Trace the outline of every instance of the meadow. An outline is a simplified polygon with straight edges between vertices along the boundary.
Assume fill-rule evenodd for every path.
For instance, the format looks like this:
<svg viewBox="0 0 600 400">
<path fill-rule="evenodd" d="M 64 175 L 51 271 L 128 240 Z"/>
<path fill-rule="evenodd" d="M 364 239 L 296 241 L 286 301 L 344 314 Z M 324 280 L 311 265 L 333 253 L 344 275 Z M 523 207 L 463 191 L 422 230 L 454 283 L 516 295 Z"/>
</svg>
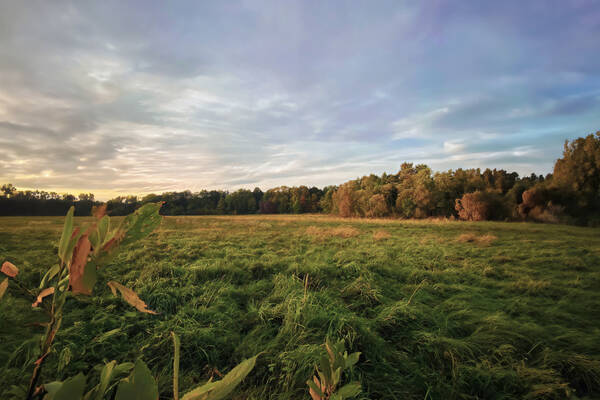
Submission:
<svg viewBox="0 0 600 400">
<path fill-rule="evenodd" d="M 344 380 L 360 380 L 363 391 L 359 399 L 547 399 L 600 398 L 600 229 L 526 223 L 343 219 L 320 215 L 261 215 L 257 216 L 165 217 L 159 229 L 136 247 L 122 252 L 103 270 L 94 295 L 68 300 L 53 354 L 48 358 L 42 382 L 73 375 L 106 360 L 131 361 L 142 356 L 169 399 L 172 370 L 171 330 L 181 338 L 180 388 L 185 389 L 226 372 L 243 359 L 264 351 L 255 368 L 235 393 L 235 399 L 310 399 L 306 385 L 326 337 L 345 340 L 347 350 L 362 352 L 359 361 Z M 36 287 L 48 267 L 56 263 L 56 245 L 62 229 L 63 217 L 0 217 L 0 261 L 9 260 L 21 269 L 20 279 L 29 287 Z M 43 331 L 36 324 L 43 316 L 10 289 L 0 304 L 0 399 L 13 384 L 26 384 L 36 357 L 34 350 Z M 141 314 L 109 292 L 107 280 L 116 280 L 135 290 L 158 315 Z"/>
</svg>

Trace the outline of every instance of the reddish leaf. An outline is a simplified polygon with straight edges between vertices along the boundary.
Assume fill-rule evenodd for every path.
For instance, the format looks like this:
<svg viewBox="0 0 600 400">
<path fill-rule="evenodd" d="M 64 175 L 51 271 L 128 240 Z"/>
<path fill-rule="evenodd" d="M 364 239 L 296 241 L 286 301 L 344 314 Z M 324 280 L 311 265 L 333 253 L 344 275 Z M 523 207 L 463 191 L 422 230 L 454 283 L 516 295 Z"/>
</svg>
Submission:
<svg viewBox="0 0 600 400">
<path fill-rule="evenodd" d="M 119 244 L 123 239 L 125 235 L 125 231 L 119 228 L 117 228 L 117 229 L 109 240 L 106 241 L 102 247 L 102 251 L 104 251 L 108 253 L 119 245 Z M 110 237 L 110 234 L 106 236 Z"/>
<path fill-rule="evenodd" d="M 312 399 L 315 400 L 322 400 L 323 398 L 309 385 L 309 393 Z M 316 386 L 319 390 L 323 391 L 320 381 L 316 376 L 313 376 L 313 380 Z"/>
<path fill-rule="evenodd" d="M 45 297 L 54 293 L 55 290 L 54 287 L 49 287 L 51 288 L 47 288 L 41 291 L 37 297 L 36 301 L 33 304 L 32 302 L 32 307 L 36 307 L 40 305 L 42 302 L 44 297 Z"/>
<path fill-rule="evenodd" d="M 85 269 L 91 249 L 91 244 L 86 233 L 79 240 L 73 251 L 73 255 L 69 269 L 69 284 L 73 293 L 91 294 L 92 289 L 84 280 Z"/>
<path fill-rule="evenodd" d="M 19 273 L 19 269 L 13 264 L 7 261 L 2 264 L 0 271 L 6 275 L 12 278 L 16 277 Z"/>
<path fill-rule="evenodd" d="M 113 281 L 110 281 L 107 283 L 115 297 L 117 289 L 121 294 L 124 300 L 141 312 L 152 314 L 157 314 L 155 311 L 148 309 L 146 303 L 138 297 L 138 295 L 132 290 L 124 286 L 117 282 Z"/>
</svg>

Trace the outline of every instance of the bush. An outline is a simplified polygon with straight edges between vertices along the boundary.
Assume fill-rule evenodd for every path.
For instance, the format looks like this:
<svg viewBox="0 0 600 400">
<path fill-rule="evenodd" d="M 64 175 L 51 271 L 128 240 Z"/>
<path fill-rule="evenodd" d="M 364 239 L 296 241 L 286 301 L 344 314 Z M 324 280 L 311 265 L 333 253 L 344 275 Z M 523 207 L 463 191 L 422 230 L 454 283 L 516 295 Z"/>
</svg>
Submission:
<svg viewBox="0 0 600 400">
<path fill-rule="evenodd" d="M 489 213 L 488 204 L 484 200 L 481 192 L 466 193 L 461 199 L 456 199 L 455 208 L 460 219 L 470 221 L 478 221 L 487 220 Z"/>
<path fill-rule="evenodd" d="M 556 203 L 561 202 L 561 194 L 555 189 L 550 189 L 543 185 L 538 185 L 523 192 L 522 196 L 523 202 L 517 207 L 520 218 L 533 220 L 538 222 L 557 223 L 564 219 L 564 215 L 565 207 Z"/>
<path fill-rule="evenodd" d="M 455 203 L 455 208 L 461 220 L 473 221 L 494 220 L 500 220 L 506 218 L 507 214 L 506 209 L 501 194 L 495 191 L 487 191 L 485 192 L 477 191 L 470 193 L 464 194 L 461 199 L 457 199 Z"/>
</svg>

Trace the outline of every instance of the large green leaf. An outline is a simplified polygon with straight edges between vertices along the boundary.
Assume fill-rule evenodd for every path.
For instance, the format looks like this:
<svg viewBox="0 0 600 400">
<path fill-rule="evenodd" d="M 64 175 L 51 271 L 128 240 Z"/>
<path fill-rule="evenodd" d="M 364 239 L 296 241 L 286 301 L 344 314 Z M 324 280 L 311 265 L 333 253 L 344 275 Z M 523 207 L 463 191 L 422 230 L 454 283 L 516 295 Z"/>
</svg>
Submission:
<svg viewBox="0 0 600 400">
<path fill-rule="evenodd" d="M 62 382 L 53 382 L 44 385 L 44 387 L 48 393 L 45 397 L 45 400 L 78 400 L 82 398 L 86 382 L 86 377 L 81 372 L 79 374 Z"/>
<path fill-rule="evenodd" d="M 39 288 L 42 289 L 46 286 L 46 284 L 56 276 L 60 270 L 60 265 L 56 264 L 50 268 L 45 274 L 40 283 Z"/>
<path fill-rule="evenodd" d="M 125 218 L 122 223 L 121 228 L 125 233 L 125 235 L 121 244 L 125 246 L 142 239 L 146 237 L 160 225 L 161 217 L 158 213 L 162 205 L 161 203 L 147 203 Z"/>
<path fill-rule="evenodd" d="M 319 361 L 319 365 L 320 369 L 318 370 L 323 374 L 323 378 L 325 378 L 321 380 L 325 383 L 331 383 L 332 381 L 332 371 L 333 367 L 332 362 L 325 354 L 322 354 Z"/>
<path fill-rule="evenodd" d="M 58 381 L 52 381 L 54 382 L 47 383 L 43 385 L 44 390 L 46 391 L 46 395 L 44 396 L 44 400 L 53 400 L 56 393 L 62 386 L 64 382 Z"/>
<path fill-rule="evenodd" d="M 182 400 L 205 400 L 209 399 L 209 395 L 211 391 L 215 388 L 216 382 L 207 382 L 207 383 L 194 389 L 183 396 Z"/>
<path fill-rule="evenodd" d="M 102 400 L 103 397 L 106 390 L 109 386 L 113 373 L 114 368 L 116 364 L 115 359 L 105 365 L 101 371 L 100 377 L 100 381 L 97 389 L 95 399 L 98 400 Z"/>
<path fill-rule="evenodd" d="M 104 243 L 105 240 L 107 235 L 110 228 L 110 218 L 106 215 L 102 217 L 98 223 L 97 228 L 99 239 L 100 244 Z"/>
<path fill-rule="evenodd" d="M 128 373 L 134 368 L 135 364 L 131 362 L 125 362 L 120 364 L 119 364 L 114 368 L 113 377 L 118 377 L 116 376 L 124 375 Z"/>
<path fill-rule="evenodd" d="M 94 254 L 98 254 L 101 250 L 102 246 L 106 240 L 109 228 L 110 222 L 109 216 L 105 215 L 94 225 L 96 226 L 92 225 L 93 228 L 89 234 L 89 239 L 93 247 Z"/>
<path fill-rule="evenodd" d="M 219 400 L 223 399 L 231 393 L 252 370 L 254 368 L 258 355 L 246 360 L 239 364 L 227 374 L 220 381 L 208 383 L 195 389 L 183 396 L 182 400 Z"/>
<path fill-rule="evenodd" d="M 352 382 L 350 383 L 345 385 L 336 391 L 336 393 L 341 399 L 345 399 L 357 396 L 361 391 L 361 386 L 360 382 Z"/>
<path fill-rule="evenodd" d="M 122 381 L 118 386 L 115 400 L 158 400 L 158 388 L 156 382 L 145 363 L 139 359 L 136 362 L 132 372 L 129 377 Z"/>
<path fill-rule="evenodd" d="M 111 393 L 116 381 L 125 376 L 128 375 L 134 366 L 134 363 L 129 362 L 117 365 L 115 359 L 102 367 L 100 374 L 100 379 L 98 384 L 84 395 L 84 400 L 101 400 Z"/>
<path fill-rule="evenodd" d="M 358 362 L 361 352 L 356 352 L 354 353 L 353 353 L 348 356 L 347 357 L 345 361 L 345 368 L 348 368 L 352 366 Z"/>
<path fill-rule="evenodd" d="M 210 392 L 208 399 L 211 400 L 219 400 L 224 398 L 233 391 L 252 370 L 256 363 L 256 359 L 260 354 L 246 360 L 239 364 L 227 374 L 220 381 L 216 382 L 215 389 Z"/>
</svg>

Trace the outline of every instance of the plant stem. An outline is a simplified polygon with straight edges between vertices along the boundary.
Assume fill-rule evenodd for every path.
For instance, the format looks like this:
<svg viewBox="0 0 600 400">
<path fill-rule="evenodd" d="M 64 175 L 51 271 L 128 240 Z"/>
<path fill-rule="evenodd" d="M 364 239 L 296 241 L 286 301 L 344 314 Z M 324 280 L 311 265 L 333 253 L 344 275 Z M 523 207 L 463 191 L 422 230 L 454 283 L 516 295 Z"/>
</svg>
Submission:
<svg viewBox="0 0 600 400">
<path fill-rule="evenodd" d="M 35 365 L 29 386 L 26 399 L 28 400 L 32 400 L 36 390 L 36 386 L 39 379 L 44 361 L 49 354 L 51 350 L 54 339 L 59 327 L 58 323 L 61 319 L 56 317 L 62 315 L 62 308 L 64 304 L 64 300 L 57 304 L 56 300 L 60 293 L 59 292 L 58 286 L 65 268 L 65 264 L 61 262 L 61 266 L 56 283 L 54 287 L 54 293 L 52 297 L 52 303 L 50 311 L 50 320 L 47 327 L 44 339 L 41 346 L 41 355 L 35 363 Z M 66 292 L 62 295 L 65 296 Z"/>
</svg>

